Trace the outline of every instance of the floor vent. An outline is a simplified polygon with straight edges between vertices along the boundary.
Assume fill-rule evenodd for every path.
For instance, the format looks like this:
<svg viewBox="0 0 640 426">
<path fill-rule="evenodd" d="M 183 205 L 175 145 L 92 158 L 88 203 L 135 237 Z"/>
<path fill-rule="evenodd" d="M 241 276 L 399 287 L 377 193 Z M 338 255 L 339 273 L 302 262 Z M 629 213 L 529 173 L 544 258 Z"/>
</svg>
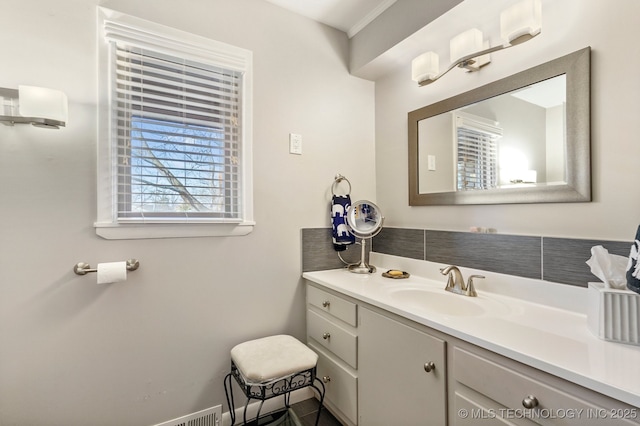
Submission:
<svg viewBox="0 0 640 426">
<path fill-rule="evenodd" d="M 222 410 L 222 406 L 219 405 L 168 421 L 154 425 L 155 426 L 221 426 Z"/>
</svg>

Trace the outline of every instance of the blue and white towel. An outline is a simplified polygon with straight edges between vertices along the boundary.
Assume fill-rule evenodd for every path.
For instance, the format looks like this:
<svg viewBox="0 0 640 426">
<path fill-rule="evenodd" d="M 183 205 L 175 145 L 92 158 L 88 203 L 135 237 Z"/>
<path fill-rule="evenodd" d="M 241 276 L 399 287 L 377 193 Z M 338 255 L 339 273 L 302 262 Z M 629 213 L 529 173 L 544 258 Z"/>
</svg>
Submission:
<svg viewBox="0 0 640 426">
<path fill-rule="evenodd" d="M 342 251 L 346 250 L 347 246 L 355 243 L 355 236 L 349 232 L 346 222 L 346 213 L 351 204 L 350 196 L 348 195 L 333 195 L 331 207 L 332 235 L 333 243 L 335 251 Z"/>
<path fill-rule="evenodd" d="M 640 252 L 640 227 L 638 227 L 634 243 L 631 248 L 631 250 L 627 267 L 626 277 L 627 279 L 627 288 L 637 293 L 640 293 L 640 263 L 638 260 Z"/>
</svg>

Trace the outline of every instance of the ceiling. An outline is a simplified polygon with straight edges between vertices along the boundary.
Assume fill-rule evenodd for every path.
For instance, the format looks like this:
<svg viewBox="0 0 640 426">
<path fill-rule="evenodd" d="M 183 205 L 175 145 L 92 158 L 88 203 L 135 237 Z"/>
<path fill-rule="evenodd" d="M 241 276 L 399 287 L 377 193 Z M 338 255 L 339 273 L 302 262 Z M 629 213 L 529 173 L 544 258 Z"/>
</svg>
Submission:
<svg viewBox="0 0 640 426">
<path fill-rule="evenodd" d="M 372 21 L 394 3 L 397 0 L 265 0 L 296 13 L 338 29 L 346 33 L 350 38 Z"/>
<path fill-rule="evenodd" d="M 446 63 L 449 58 L 449 42 L 452 37 L 470 28 L 477 28 L 484 32 L 491 46 L 500 43 L 500 12 L 519 0 L 436 0 L 441 5 L 447 5 L 447 12 L 437 17 L 405 39 L 398 41 L 391 47 L 376 56 L 366 63 L 350 69 L 352 74 L 365 79 L 374 80 L 402 64 L 404 66 L 411 63 L 412 59 L 428 50 L 435 51 Z M 265 0 L 275 5 L 345 32 L 350 39 L 399 0 Z M 431 0 L 421 0 L 427 5 Z M 551 2 L 556 0 L 543 0 L 543 2 Z"/>
</svg>

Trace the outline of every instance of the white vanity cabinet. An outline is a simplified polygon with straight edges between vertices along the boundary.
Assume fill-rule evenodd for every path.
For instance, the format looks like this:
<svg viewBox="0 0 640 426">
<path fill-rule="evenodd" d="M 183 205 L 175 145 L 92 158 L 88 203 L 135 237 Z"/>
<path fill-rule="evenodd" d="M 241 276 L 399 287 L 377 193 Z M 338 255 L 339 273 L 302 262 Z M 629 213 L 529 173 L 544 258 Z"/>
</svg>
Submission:
<svg viewBox="0 0 640 426">
<path fill-rule="evenodd" d="M 582 369 L 583 375 L 574 374 L 580 381 L 566 379 L 555 373 L 569 356 L 556 341 L 556 354 L 547 346 L 554 344 L 540 337 L 526 340 L 528 351 L 513 351 L 525 338 L 515 322 L 502 330 L 478 327 L 471 316 L 455 321 L 434 316 L 435 320 L 404 309 L 388 298 L 389 282 L 372 275 L 367 279 L 338 271 L 307 273 L 307 334 L 309 346 L 319 354 L 318 375 L 327 384 L 326 405 L 346 426 L 385 426 L 389 425 L 416 426 L 502 426 L 506 425 L 587 426 L 640 426 L 640 404 L 630 405 L 615 398 L 636 382 L 637 350 L 597 340 L 589 335 L 576 336 L 576 341 L 583 338 L 585 353 L 575 350 L 571 355 L 588 359 L 576 359 L 571 371 Z M 605 365 L 593 356 L 602 352 L 588 352 L 591 347 L 607 350 L 614 360 L 624 359 L 629 369 L 629 382 L 618 379 L 617 395 L 608 389 L 606 382 L 584 374 L 588 370 L 600 374 Z M 574 314 L 566 314 L 562 319 L 582 327 L 582 319 Z M 530 351 L 546 357 L 544 364 L 529 356 Z M 540 315 L 537 306 L 519 307 Z M 513 345 L 504 335 L 513 332 Z M 563 334 L 549 332 L 549 336 L 556 338 Z M 545 349 L 536 352 L 539 344 Z M 593 365 L 603 367 L 593 371 Z"/>
<path fill-rule="evenodd" d="M 357 405 L 357 389 L 358 385 L 357 364 L 357 305 L 352 302 L 332 293 L 307 284 L 307 342 L 309 347 L 319 355 L 317 370 L 317 376 L 323 381 L 326 390 L 325 397 L 325 404 L 346 425 L 356 425 L 358 412 Z"/>
<path fill-rule="evenodd" d="M 640 409 L 620 402 L 501 356 L 474 346 L 460 344 L 450 348 L 449 401 L 449 425 L 454 426 L 470 426 L 480 424 L 484 426 L 503 425 L 574 425 L 578 426 L 637 425 L 640 418 Z"/>
<path fill-rule="evenodd" d="M 345 425 L 376 426 L 400 424 L 417 425 L 446 426 L 446 345 L 445 341 L 360 305 L 355 301 L 309 284 L 307 288 L 307 343 L 319 356 L 317 374 L 326 386 L 325 404 Z"/>
<path fill-rule="evenodd" d="M 413 425 L 446 426 L 446 366 L 445 341 L 412 327 L 363 307 L 359 305 L 359 361 L 358 365 L 359 385 L 358 401 L 359 405 L 359 424 L 363 426 L 394 425 Z"/>
</svg>

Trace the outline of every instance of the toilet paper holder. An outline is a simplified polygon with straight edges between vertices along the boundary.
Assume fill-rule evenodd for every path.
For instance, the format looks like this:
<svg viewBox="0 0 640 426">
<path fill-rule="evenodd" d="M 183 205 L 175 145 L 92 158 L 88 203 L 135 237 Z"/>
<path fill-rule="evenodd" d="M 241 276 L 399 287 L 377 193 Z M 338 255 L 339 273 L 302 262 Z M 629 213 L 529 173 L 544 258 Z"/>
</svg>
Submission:
<svg viewBox="0 0 640 426">
<path fill-rule="evenodd" d="M 75 265 L 73 269 L 75 274 L 80 275 L 85 275 L 91 272 L 97 272 L 97 269 L 92 269 L 90 264 L 84 262 L 80 262 Z M 139 267 L 139 261 L 136 259 L 128 259 L 126 262 L 126 269 L 129 271 L 136 271 Z"/>
</svg>

